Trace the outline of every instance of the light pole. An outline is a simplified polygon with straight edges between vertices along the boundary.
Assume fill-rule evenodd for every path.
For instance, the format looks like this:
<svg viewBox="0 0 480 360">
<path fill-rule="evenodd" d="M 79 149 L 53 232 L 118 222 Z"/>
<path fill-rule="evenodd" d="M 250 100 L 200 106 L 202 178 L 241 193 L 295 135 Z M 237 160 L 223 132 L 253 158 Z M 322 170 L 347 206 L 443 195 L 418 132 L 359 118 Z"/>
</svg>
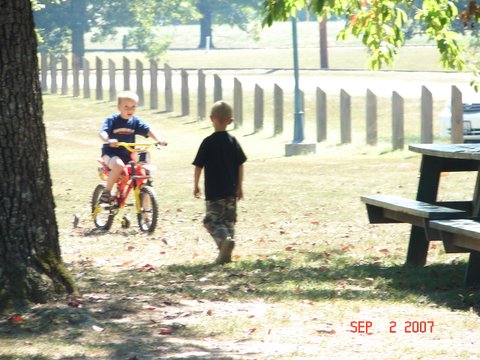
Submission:
<svg viewBox="0 0 480 360">
<path fill-rule="evenodd" d="M 295 87 L 294 90 L 294 100 L 295 104 L 294 115 L 294 138 L 292 142 L 285 147 L 286 156 L 314 153 L 316 152 L 316 143 L 304 143 L 304 113 L 302 109 L 302 100 L 300 95 L 299 80 L 299 67 L 298 52 L 297 29 L 297 22 L 295 17 L 291 17 L 292 27 L 293 58 Z"/>
<path fill-rule="evenodd" d="M 300 94 L 299 83 L 299 67 L 298 52 L 297 29 L 296 18 L 291 16 L 292 26 L 292 32 L 293 54 L 294 76 L 295 83 L 294 94 L 295 107 L 294 110 L 294 136 L 293 143 L 302 143 L 304 140 L 304 114 L 302 110 L 301 98 Z"/>
</svg>

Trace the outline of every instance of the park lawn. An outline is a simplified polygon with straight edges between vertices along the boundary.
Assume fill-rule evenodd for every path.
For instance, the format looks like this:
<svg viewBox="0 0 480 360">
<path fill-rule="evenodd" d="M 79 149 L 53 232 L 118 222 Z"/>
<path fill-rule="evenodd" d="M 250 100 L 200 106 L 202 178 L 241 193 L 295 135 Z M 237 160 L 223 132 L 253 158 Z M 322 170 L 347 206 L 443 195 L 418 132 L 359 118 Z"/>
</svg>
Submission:
<svg viewBox="0 0 480 360">
<path fill-rule="evenodd" d="M 213 40 L 215 47 L 208 51 L 198 48 L 200 29 L 199 25 L 186 25 L 162 26 L 159 30 L 159 36 L 163 39 L 169 39 L 171 43 L 169 50 L 159 58 L 159 63 L 168 63 L 173 69 L 229 69 L 293 69 L 292 36 L 291 22 L 275 22 L 272 27 L 261 28 L 258 24 L 251 24 L 248 32 L 226 25 L 213 26 Z M 361 40 L 351 37 L 345 41 L 337 40 L 337 35 L 344 25 L 344 20 L 335 21 L 328 21 L 328 54 L 329 70 L 363 70 L 367 69 L 368 52 Z M 400 49 L 392 66 L 384 66 L 383 70 L 410 71 L 443 71 L 435 42 L 419 36 L 408 40 L 404 47 Z M 112 59 L 120 68 L 124 55 L 133 63 L 136 59 L 148 64 L 146 56 L 132 48 L 122 49 L 122 40 L 128 29 L 119 28 L 117 36 L 106 38 L 101 42 L 91 42 L 91 33 L 86 36 L 87 59 L 94 65 L 96 56 L 102 59 Z M 298 22 L 299 66 L 303 69 L 320 69 L 319 32 L 318 21 Z"/>
<path fill-rule="evenodd" d="M 477 357 L 478 295 L 476 289 L 464 289 L 462 284 L 466 258 L 464 254 L 445 254 L 441 244 L 431 244 L 427 268 L 417 269 L 404 266 L 409 225 L 369 225 L 360 195 L 379 193 L 415 196 L 420 157 L 407 151 L 386 151 L 388 144 L 376 146 L 318 144 L 317 155 L 284 158 L 284 145 L 289 139 L 264 132 L 252 135 L 243 129 L 233 131 L 249 157 L 246 167 L 245 200 L 239 203 L 239 218 L 233 264 L 222 267 L 212 266 L 216 247 L 202 226 L 204 203 L 191 195 L 193 170 L 190 164 L 201 140 L 212 131 L 208 122 L 198 122 L 193 118 L 141 109 L 137 112 L 169 140 L 168 149 L 153 153 L 153 162 L 157 167 L 154 182 L 161 209 L 158 230 L 152 235 L 142 234 L 135 225 L 124 230 L 117 221 L 108 233 L 96 231 L 90 218 L 90 197 L 97 182 L 96 163 L 100 145 L 96 133 L 105 116 L 116 109 L 113 103 L 49 95 L 44 97 L 50 161 L 63 257 L 79 288 L 79 294 L 54 304 L 40 305 L 21 315 L 21 321 L 0 320 L 1 359 L 270 359 L 354 358 L 359 359 L 461 359 Z M 474 180 L 470 175 L 443 176 L 440 197 L 463 199 Z M 369 335 L 364 328 L 352 327 L 354 321 L 370 321 Z M 420 332 L 408 333 L 410 323 L 423 327 Z M 75 215 L 81 220 L 75 229 L 72 224 Z"/>
</svg>

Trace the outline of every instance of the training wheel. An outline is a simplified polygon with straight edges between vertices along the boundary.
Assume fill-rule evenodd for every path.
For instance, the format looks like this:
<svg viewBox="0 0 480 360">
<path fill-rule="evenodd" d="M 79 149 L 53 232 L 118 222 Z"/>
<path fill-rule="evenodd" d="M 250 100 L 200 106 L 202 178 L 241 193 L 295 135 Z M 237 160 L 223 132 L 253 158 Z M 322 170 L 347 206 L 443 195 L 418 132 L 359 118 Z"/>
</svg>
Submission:
<svg viewBox="0 0 480 360">
<path fill-rule="evenodd" d="M 122 228 L 128 228 L 131 226 L 131 222 L 130 219 L 126 216 L 125 215 L 122 219 L 121 224 Z"/>
</svg>

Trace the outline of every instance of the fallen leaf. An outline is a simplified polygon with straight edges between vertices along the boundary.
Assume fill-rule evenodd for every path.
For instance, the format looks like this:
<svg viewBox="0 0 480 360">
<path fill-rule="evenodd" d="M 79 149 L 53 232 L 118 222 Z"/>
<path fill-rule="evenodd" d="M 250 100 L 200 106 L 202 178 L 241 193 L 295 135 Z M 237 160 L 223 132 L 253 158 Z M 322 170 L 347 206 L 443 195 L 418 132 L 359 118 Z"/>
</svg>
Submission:
<svg viewBox="0 0 480 360">
<path fill-rule="evenodd" d="M 164 327 L 159 329 L 159 333 L 162 335 L 171 335 L 173 333 L 173 329 L 170 327 Z"/>
<path fill-rule="evenodd" d="M 137 270 L 142 271 L 147 271 L 147 272 L 151 271 L 155 271 L 155 269 L 153 265 L 149 264 L 146 264 L 142 266 Z"/>
<path fill-rule="evenodd" d="M 71 307 L 77 308 L 81 308 L 83 307 L 83 303 L 76 297 L 70 297 L 68 300 L 67 305 Z"/>
<path fill-rule="evenodd" d="M 135 261 L 131 260 L 127 260 L 129 261 L 124 261 L 126 262 L 122 263 L 122 266 L 128 266 L 130 265 Z"/>
<path fill-rule="evenodd" d="M 247 330 L 244 332 L 248 335 L 249 335 L 253 334 L 256 330 L 256 328 L 251 328 Z"/>
<path fill-rule="evenodd" d="M 333 335 L 331 334 L 336 334 L 336 331 L 334 329 L 324 328 L 325 329 L 321 328 L 323 329 L 317 329 L 316 332 L 320 334 L 328 334 Z"/>
<path fill-rule="evenodd" d="M 18 323 L 23 321 L 25 319 L 22 316 L 18 315 L 14 315 L 8 318 L 8 320 L 9 323 Z"/>
</svg>

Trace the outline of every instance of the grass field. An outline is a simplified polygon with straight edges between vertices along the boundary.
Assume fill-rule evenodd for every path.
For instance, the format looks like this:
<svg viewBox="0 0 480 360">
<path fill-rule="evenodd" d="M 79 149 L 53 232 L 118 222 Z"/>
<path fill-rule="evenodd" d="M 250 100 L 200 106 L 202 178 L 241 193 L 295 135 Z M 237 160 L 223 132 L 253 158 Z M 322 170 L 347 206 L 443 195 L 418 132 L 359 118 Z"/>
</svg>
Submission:
<svg viewBox="0 0 480 360">
<path fill-rule="evenodd" d="M 240 202 L 237 243 L 232 264 L 222 267 L 210 265 L 216 256 L 215 245 L 201 225 L 205 203 L 191 196 L 193 171 L 190 164 L 200 142 L 212 129 L 207 122 L 140 109 L 138 113 L 170 141 L 168 149 L 153 153 L 153 163 L 159 168 L 153 177 L 161 208 L 158 230 L 152 235 L 141 234 L 135 225 L 123 230 L 117 221 L 110 232 L 95 231 L 89 213 L 91 192 L 97 183 L 96 164 L 100 145 L 96 133 L 105 116 L 115 110 L 112 103 L 47 95 L 44 99 L 51 169 L 63 257 L 79 288 L 78 296 L 53 304 L 37 305 L 18 322 L 0 321 L 0 359 L 330 359 L 337 358 L 372 359 L 477 359 L 479 294 L 476 289 L 464 289 L 462 284 L 466 255 L 445 254 L 440 244 L 431 244 L 426 268 L 418 269 L 403 266 L 409 230 L 407 225 L 369 225 L 360 195 L 379 193 L 415 196 L 420 158 L 408 151 L 386 152 L 384 147 L 319 145 L 317 155 L 287 158 L 283 156 L 285 139 L 262 133 L 251 135 L 243 129 L 233 131 L 247 154 L 244 202 Z M 469 174 L 456 174 L 442 177 L 440 198 L 468 199 L 475 180 Z M 369 321 L 372 325 L 368 334 L 351 325 Z M 76 214 L 81 220 L 75 229 L 72 222 Z M 408 332 L 414 323 L 418 332 Z"/>
<path fill-rule="evenodd" d="M 200 35 L 199 25 L 188 25 L 161 27 L 160 36 L 171 40 L 171 46 L 167 53 L 163 56 L 162 61 L 168 62 L 173 68 L 242 68 L 292 68 L 292 49 L 291 26 L 290 22 L 276 23 L 270 28 L 258 28 L 256 32 L 244 32 L 237 28 L 226 25 L 213 26 L 213 38 L 215 49 L 208 51 L 197 49 Z M 366 68 L 368 54 L 360 40 L 353 38 L 344 42 L 336 39 L 338 33 L 343 25 L 343 21 L 332 21 L 328 23 L 329 69 L 349 69 L 362 70 Z M 438 51 L 432 42 L 420 37 L 409 40 L 405 47 L 401 49 L 393 67 L 384 70 L 433 71 L 442 71 L 439 61 Z M 319 51 L 319 37 L 318 22 L 298 22 L 298 39 L 300 67 L 304 69 L 316 69 L 320 68 Z M 100 43 L 93 43 L 87 39 L 86 46 L 88 50 L 86 57 L 93 62 L 96 55 L 103 59 L 110 58 L 120 64 L 125 53 L 117 52 L 122 50 L 122 37 L 128 30 L 120 28 L 117 36 Z M 126 56 L 132 59 L 146 60 L 144 55 L 135 51 L 130 51 Z M 257 34 L 257 39 L 253 33 Z"/>
</svg>

